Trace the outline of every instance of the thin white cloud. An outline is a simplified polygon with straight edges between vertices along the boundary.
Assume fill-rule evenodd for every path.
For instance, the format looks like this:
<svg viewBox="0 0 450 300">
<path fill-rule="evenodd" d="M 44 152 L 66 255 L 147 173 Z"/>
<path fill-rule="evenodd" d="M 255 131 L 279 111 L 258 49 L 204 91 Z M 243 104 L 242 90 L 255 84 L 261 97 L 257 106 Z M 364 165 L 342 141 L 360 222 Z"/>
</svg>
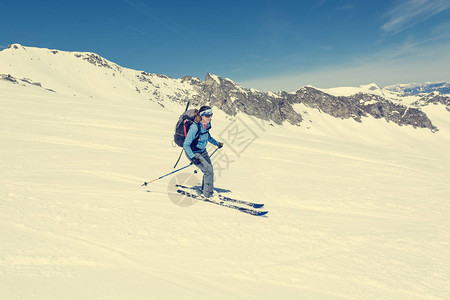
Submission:
<svg viewBox="0 0 450 300">
<path fill-rule="evenodd" d="M 142 34 L 149 36 L 153 38 L 158 39 L 158 37 L 156 37 L 156 36 L 149 33 L 135 28 L 131 26 L 126 26 L 130 29 Z"/>
<path fill-rule="evenodd" d="M 186 33 L 182 26 L 179 26 L 176 22 L 159 11 L 158 11 L 144 1 L 136 0 L 122 0 L 122 1 L 148 17 L 155 22 L 156 22 L 170 31 L 176 34 L 181 34 Z"/>
<path fill-rule="evenodd" d="M 397 5 L 387 12 L 385 16 L 388 20 L 380 27 L 386 34 L 396 34 L 414 25 L 426 20 L 440 12 L 450 8 L 450 0 L 402 0 Z"/>
</svg>

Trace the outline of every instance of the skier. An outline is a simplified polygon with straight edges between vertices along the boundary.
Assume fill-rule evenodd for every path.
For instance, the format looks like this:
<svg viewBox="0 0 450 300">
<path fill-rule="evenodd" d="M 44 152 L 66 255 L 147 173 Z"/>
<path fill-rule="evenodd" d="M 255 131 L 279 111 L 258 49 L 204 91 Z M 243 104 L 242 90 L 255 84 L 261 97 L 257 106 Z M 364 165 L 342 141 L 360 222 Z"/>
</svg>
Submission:
<svg viewBox="0 0 450 300">
<path fill-rule="evenodd" d="M 199 111 L 194 121 L 197 124 L 190 126 L 183 145 L 187 158 L 193 163 L 204 173 L 202 184 L 202 192 L 205 197 L 209 198 L 213 196 L 214 184 L 214 170 L 208 153 L 206 148 L 208 141 L 219 148 L 223 148 L 223 143 L 218 141 L 211 137 L 209 133 L 211 126 L 211 119 L 213 115 L 211 107 L 207 106 L 202 106 Z"/>
</svg>

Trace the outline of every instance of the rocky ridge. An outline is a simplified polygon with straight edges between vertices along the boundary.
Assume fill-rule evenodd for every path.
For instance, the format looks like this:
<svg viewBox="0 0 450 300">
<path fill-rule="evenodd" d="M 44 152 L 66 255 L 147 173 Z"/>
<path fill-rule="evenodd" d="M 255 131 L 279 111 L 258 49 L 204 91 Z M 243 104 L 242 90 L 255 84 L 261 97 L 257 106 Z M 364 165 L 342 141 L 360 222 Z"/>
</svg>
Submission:
<svg viewBox="0 0 450 300">
<path fill-rule="evenodd" d="M 435 133 L 438 129 L 420 107 L 432 104 L 443 104 L 450 112 L 450 97 L 436 92 L 425 95 L 409 106 L 403 104 L 399 101 L 394 101 L 381 96 L 367 93 L 359 93 L 349 96 L 335 96 L 309 86 L 303 87 L 292 93 L 281 91 L 276 93 L 259 91 L 242 87 L 231 80 L 208 73 L 204 81 L 198 78 L 187 76 L 180 79 L 176 79 L 163 75 L 128 69 L 111 62 L 94 53 L 65 52 L 57 50 L 39 49 L 39 55 L 49 51 L 52 55 L 45 59 L 52 59 L 62 53 L 78 62 L 74 64 L 90 63 L 97 70 L 104 70 L 105 81 L 112 82 L 113 88 L 121 82 L 133 88 L 129 93 L 137 92 L 140 96 L 156 102 L 164 107 L 164 101 L 172 101 L 183 103 L 189 101 L 196 106 L 207 104 L 219 108 L 229 115 L 234 116 L 240 112 L 281 125 L 285 121 L 293 125 L 301 126 L 304 116 L 293 108 L 299 103 L 339 119 L 352 119 L 358 122 L 363 122 L 364 118 L 371 117 L 395 123 L 401 126 L 412 126 L 416 128 L 426 128 Z M 29 84 L 41 86 L 39 83 L 27 78 L 18 79 L 9 74 L 1 74 L 0 79 L 14 83 Z M 27 51 L 27 47 L 14 44 L 7 49 L 13 51 Z M 48 88 L 49 91 L 55 92 L 55 90 Z"/>
<path fill-rule="evenodd" d="M 256 90 L 243 88 L 232 81 L 208 73 L 204 82 L 197 80 L 191 84 L 195 84 L 200 95 L 197 99 L 196 104 L 208 103 L 219 108 L 228 114 L 233 115 L 240 111 L 258 118 L 280 124 L 286 121 L 294 125 L 300 125 L 303 120 L 303 116 L 293 108 L 293 104 L 303 104 L 339 119 L 352 119 L 358 122 L 362 122 L 364 117 L 372 117 L 401 125 L 408 125 L 417 128 L 427 128 L 433 132 L 438 130 L 427 116 L 419 107 L 409 107 L 386 99 L 380 96 L 370 94 L 360 93 L 350 96 L 334 96 L 323 92 L 311 87 L 304 87 L 293 93 L 282 92 L 276 93 L 264 93 Z M 439 101 L 439 103 L 448 103 L 449 98 L 436 96 L 433 101 Z"/>
</svg>

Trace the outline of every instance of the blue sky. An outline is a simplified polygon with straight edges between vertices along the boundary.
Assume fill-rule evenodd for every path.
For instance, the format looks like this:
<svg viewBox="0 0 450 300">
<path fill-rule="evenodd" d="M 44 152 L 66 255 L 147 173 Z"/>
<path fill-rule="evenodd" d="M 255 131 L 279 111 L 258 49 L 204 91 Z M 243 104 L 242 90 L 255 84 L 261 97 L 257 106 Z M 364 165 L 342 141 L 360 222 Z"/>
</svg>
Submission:
<svg viewBox="0 0 450 300">
<path fill-rule="evenodd" d="M 362 0 L 258 1 L 254 0 L 188 1 L 167 0 L 163 1 L 136 0 L 80 1 L 29 1 L 4 1 L 1 6 L 0 48 L 12 43 L 19 43 L 25 46 L 41 47 L 71 51 L 85 51 L 94 52 L 122 66 L 144 71 L 163 74 L 177 78 L 188 75 L 204 79 L 207 72 L 231 79 L 247 87 L 273 91 L 282 90 L 291 91 L 308 84 L 324 88 L 338 86 L 354 86 L 374 82 L 381 86 L 398 83 L 450 80 L 450 0 Z"/>
</svg>

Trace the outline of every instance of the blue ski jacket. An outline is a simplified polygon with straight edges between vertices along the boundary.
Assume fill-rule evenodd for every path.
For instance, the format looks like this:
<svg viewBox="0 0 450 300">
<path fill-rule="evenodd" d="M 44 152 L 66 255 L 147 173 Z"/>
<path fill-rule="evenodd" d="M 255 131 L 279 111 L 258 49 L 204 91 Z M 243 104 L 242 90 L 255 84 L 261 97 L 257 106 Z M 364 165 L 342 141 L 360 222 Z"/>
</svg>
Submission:
<svg viewBox="0 0 450 300">
<path fill-rule="evenodd" d="M 202 153 L 206 148 L 208 142 L 212 143 L 213 145 L 218 146 L 218 142 L 213 138 L 211 136 L 208 131 L 211 127 L 211 123 L 207 123 L 207 129 L 204 125 L 200 120 L 199 126 L 195 123 L 192 124 L 189 129 L 187 135 L 183 144 L 183 147 L 186 152 L 187 156 L 191 159 L 195 158 L 195 153 Z M 191 147 L 191 143 L 192 144 L 197 134 L 199 127 L 200 129 L 200 133 L 196 147 Z"/>
</svg>

